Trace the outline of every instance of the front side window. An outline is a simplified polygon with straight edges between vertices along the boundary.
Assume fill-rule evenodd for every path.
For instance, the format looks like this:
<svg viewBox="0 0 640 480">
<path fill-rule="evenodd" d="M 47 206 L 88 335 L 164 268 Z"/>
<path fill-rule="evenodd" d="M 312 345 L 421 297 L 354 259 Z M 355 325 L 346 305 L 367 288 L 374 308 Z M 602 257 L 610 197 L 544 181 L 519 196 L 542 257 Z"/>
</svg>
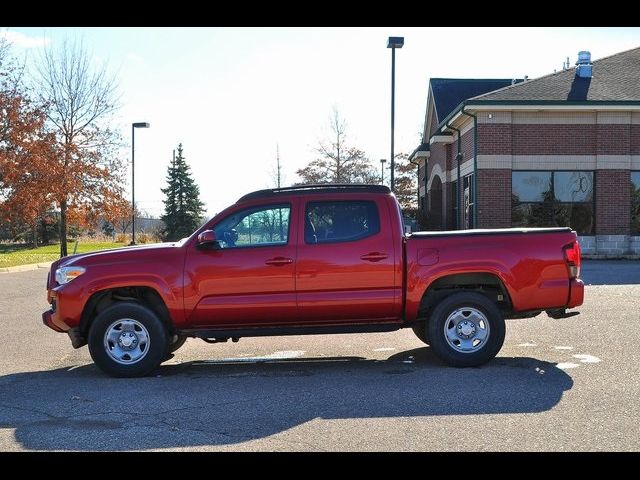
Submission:
<svg viewBox="0 0 640 480">
<path fill-rule="evenodd" d="M 589 171 L 513 171 L 512 176 L 512 225 L 516 227 L 546 227 L 569 226 L 579 234 L 586 235 L 593 234 L 594 226 L 594 173 Z"/>
<path fill-rule="evenodd" d="M 632 171 L 631 174 L 631 233 L 633 235 L 640 235 L 640 171 Z"/>
<path fill-rule="evenodd" d="M 286 245 L 288 241 L 289 229 L 290 205 L 270 205 L 266 206 L 255 207 L 237 212 L 227 217 L 213 228 L 221 248 L 233 248 L 278 245 Z"/>
<path fill-rule="evenodd" d="M 322 243 L 345 242 L 359 240 L 378 233 L 380 229 L 380 224 L 378 212 L 375 202 L 369 201 L 328 201 L 326 202 L 309 202 L 306 207 L 305 214 L 305 243 L 309 244 Z"/>
</svg>

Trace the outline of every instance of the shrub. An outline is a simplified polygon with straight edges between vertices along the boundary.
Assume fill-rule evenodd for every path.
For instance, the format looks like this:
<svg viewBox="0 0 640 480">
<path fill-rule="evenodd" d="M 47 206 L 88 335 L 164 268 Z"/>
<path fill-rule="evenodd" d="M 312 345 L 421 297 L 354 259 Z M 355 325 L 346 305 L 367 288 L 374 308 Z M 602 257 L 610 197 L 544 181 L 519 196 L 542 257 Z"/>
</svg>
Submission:
<svg viewBox="0 0 640 480">
<path fill-rule="evenodd" d="M 147 244 L 150 240 L 149 236 L 145 233 L 139 233 L 136 237 L 136 243 Z"/>
</svg>

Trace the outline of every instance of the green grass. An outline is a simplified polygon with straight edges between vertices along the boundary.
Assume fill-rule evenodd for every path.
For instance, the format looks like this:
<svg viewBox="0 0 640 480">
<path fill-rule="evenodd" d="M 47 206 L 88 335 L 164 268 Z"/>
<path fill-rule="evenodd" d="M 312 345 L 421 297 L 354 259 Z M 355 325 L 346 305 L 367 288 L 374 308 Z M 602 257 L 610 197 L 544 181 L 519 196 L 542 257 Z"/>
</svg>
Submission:
<svg viewBox="0 0 640 480">
<path fill-rule="evenodd" d="M 31 248 L 27 245 L 21 244 L 0 244 L 0 268 L 21 265 L 37 263 L 51 262 L 59 258 L 59 244 L 54 244 L 36 248 Z M 76 253 L 85 253 L 100 250 L 124 247 L 124 243 L 98 242 L 79 242 Z M 69 242 L 67 246 L 69 254 L 73 253 L 76 242 Z"/>
</svg>

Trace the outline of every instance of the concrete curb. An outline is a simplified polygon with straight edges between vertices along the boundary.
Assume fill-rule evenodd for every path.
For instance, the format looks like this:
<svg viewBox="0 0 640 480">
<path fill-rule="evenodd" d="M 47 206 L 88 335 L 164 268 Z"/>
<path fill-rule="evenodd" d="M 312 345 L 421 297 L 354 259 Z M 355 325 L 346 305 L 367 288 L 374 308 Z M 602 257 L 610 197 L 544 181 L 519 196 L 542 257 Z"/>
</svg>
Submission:
<svg viewBox="0 0 640 480">
<path fill-rule="evenodd" d="M 627 255 L 617 255 L 595 254 L 581 254 L 582 259 L 593 260 L 640 260 L 640 255 L 635 255 L 631 254 Z"/>
<path fill-rule="evenodd" d="M 43 263 L 38 263 L 21 265 L 10 267 L 4 267 L 0 268 L 0 273 L 10 273 L 17 272 L 30 271 L 40 269 L 49 269 L 53 262 L 45 262 Z"/>
</svg>

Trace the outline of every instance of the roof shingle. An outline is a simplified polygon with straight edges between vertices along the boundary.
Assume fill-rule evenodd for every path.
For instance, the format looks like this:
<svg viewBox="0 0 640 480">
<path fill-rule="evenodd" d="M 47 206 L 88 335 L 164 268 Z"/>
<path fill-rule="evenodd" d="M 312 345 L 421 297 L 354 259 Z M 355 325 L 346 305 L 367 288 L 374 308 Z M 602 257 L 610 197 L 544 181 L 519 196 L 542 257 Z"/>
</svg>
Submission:
<svg viewBox="0 0 640 480">
<path fill-rule="evenodd" d="M 439 123 L 445 118 L 462 102 L 467 99 L 511 85 L 514 80 L 510 79 L 466 79 L 444 78 L 432 78 L 430 81 L 431 90 L 435 104 L 438 121 Z M 517 82 L 521 82 L 521 79 L 516 79 Z"/>
<path fill-rule="evenodd" d="M 508 86 L 492 92 L 482 94 L 468 99 L 474 102 L 485 101 L 640 101 L 640 47 L 593 61 L 593 78 L 581 78 L 576 76 L 576 69 L 572 68 L 524 82 Z"/>
</svg>

